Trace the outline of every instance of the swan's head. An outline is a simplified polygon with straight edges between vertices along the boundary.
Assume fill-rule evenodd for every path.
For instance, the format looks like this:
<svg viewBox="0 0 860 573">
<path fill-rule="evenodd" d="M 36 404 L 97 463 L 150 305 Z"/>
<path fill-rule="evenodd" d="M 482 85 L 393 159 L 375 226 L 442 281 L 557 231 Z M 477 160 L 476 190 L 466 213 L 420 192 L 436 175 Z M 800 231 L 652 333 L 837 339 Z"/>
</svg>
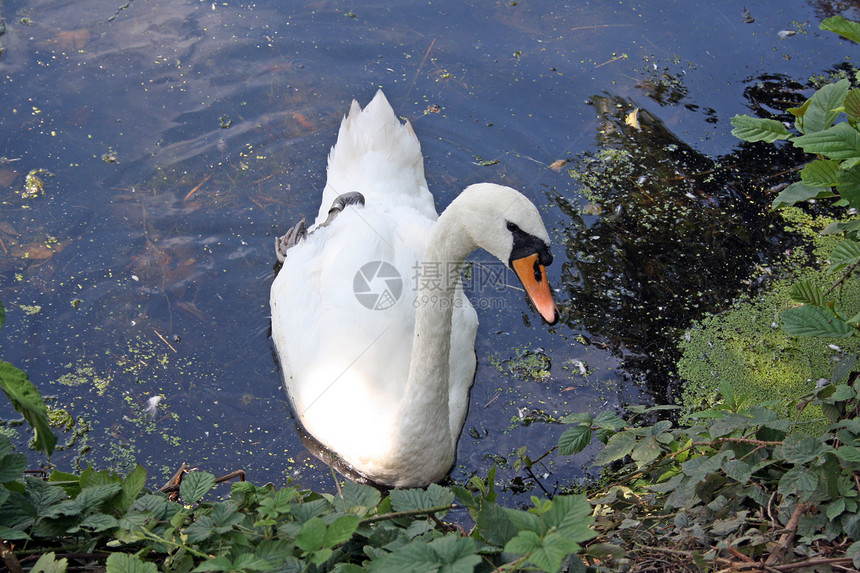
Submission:
<svg viewBox="0 0 860 573">
<path fill-rule="evenodd" d="M 559 315 L 549 287 L 546 268 L 553 260 L 549 247 L 549 236 L 538 211 L 534 204 L 522 194 L 509 187 L 488 183 L 481 183 L 467 187 L 455 201 L 463 211 L 465 231 L 478 247 L 485 249 L 507 265 L 517 274 L 533 304 L 546 322 L 552 325 L 558 321 Z"/>
</svg>

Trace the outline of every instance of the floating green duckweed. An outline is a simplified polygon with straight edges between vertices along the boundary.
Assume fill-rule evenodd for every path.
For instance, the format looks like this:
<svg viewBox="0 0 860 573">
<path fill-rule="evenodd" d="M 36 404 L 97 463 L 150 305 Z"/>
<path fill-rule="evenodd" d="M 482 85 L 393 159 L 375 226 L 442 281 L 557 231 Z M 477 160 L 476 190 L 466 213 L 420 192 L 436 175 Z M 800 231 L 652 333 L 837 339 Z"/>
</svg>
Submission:
<svg viewBox="0 0 860 573">
<path fill-rule="evenodd" d="M 678 375 L 687 382 L 683 396 L 685 411 L 712 404 L 722 383 L 729 384 L 738 395 L 748 395 L 753 402 L 782 402 L 786 408 L 813 390 L 819 380 L 831 378 L 834 363 L 846 354 L 860 351 L 860 339 L 854 338 L 834 340 L 790 337 L 780 328 L 780 315 L 783 310 L 796 305 L 789 296 L 790 287 L 799 279 L 810 279 L 826 290 L 838 277 L 824 273 L 822 260 L 834 245 L 835 238 L 817 234 L 829 221 L 823 218 L 814 218 L 797 209 L 786 209 L 785 214 L 786 222 L 809 241 L 812 255 L 796 248 L 786 259 L 786 276 L 774 282 L 768 291 L 756 297 L 743 296 L 726 312 L 704 318 L 686 334 L 681 344 L 683 355 L 678 364 Z M 840 294 L 840 305 L 853 313 L 860 308 L 860 283 L 846 280 Z M 820 412 L 807 409 L 801 416 L 807 421 L 820 417 Z"/>
</svg>

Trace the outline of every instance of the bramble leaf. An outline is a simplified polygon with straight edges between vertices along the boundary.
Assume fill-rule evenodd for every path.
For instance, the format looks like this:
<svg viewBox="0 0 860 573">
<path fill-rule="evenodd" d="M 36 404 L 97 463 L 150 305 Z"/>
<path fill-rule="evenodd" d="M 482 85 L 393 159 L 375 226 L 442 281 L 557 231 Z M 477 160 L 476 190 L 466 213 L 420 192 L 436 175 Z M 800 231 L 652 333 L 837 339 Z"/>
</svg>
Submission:
<svg viewBox="0 0 860 573">
<path fill-rule="evenodd" d="M 27 459 L 24 454 L 14 453 L 8 453 L 0 458 L 0 483 L 6 483 L 20 478 L 27 467 Z"/>
<path fill-rule="evenodd" d="M 605 465 L 611 462 L 622 458 L 631 453 L 636 445 L 636 436 L 633 432 L 625 431 L 613 435 L 608 441 L 606 445 L 597 455 L 594 462 L 597 465 Z"/>
<path fill-rule="evenodd" d="M 309 553 L 317 551 L 324 547 L 326 531 L 326 526 L 320 517 L 313 517 L 302 524 L 301 528 L 295 539 L 296 546 Z"/>
<path fill-rule="evenodd" d="M 210 473 L 201 471 L 193 471 L 184 475 L 180 485 L 180 496 L 189 504 L 195 503 L 201 500 L 215 485 L 215 476 Z"/>
<path fill-rule="evenodd" d="M 68 565 L 68 561 L 66 558 L 56 559 L 56 555 L 53 551 L 48 553 L 42 554 L 30 570 L 30 573 L 65 573 Z M 4 537 L 4 539 L 10 539 L 8 538 Z"/>
<path fill-rule="evenodd" d="M 570 455 L 580 452 L 585 449 L 591 441 L 592 435 L 592 429 L 587 425 L 581 424 L 567 429 L 559 438 L 558 446 L 560 455 Z"/>
<path fill-rule="evenodd" d="M 779 481 L 778 490 L 785 495 L 798 494 L 809 494 L 815 492 L 818 487 L 818 479 L 814 472 L 805 466 L 801 465 L 792 468 L 782 476 Z"/>
<path fill-rule="evenodd" d="M 157 573 L 157 568 L 155 564 L 141 561 L 136 555 L 121 553 L 111 553 L 106 562 L 106 573 Z"/>
<path fill-rule="evenodd" d="M 489 543 L 501 547 L 517 535 L 519 529 L 512 523 L 507 514 L 501 507 L 494 503 L 486 503 L 479 512 L 476 519 L 476 523 L 479 528 L 481 536 Z"/>
<path fill-rule="evenodd" d="M 343 515 L 330 524 L 325 531 L 324 544 L 327 547 L 332 547 L 345 542 L 350 539 L 358 526 L 360 522 L 360 517 L 353 515 Z"/>
</svg>

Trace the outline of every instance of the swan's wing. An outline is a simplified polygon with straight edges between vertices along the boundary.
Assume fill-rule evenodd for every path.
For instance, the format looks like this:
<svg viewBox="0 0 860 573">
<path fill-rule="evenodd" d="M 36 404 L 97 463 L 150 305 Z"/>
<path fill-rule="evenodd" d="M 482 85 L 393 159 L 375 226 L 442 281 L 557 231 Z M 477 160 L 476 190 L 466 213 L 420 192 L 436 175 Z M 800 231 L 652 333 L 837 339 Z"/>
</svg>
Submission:
<svg viewBox="0 0 860 573">
<path fill-rule="evenodd" d="M 337 196 L 349 192 L 361 192 L 369 205 L 384 205 L 388 207 L 408 207 L 432 220 L 437 218 L 433 198 L 428 189 L 424 174 L 423 159 L 419 142 L 409 122 L 402 124 L 380 90 L 363 111 L 354 100 L 349 113 L 342 122 L 336 143 L 331 150 L 328 160 L 328 175 L 317 223 L 324 221 L 330 206 Z"/>
<path fill-rule="evenodd" d="M 355 451 L 354 442 L 380 442 L 378 434 L 393 426 L 392 418 L 408 376 L 414 326 L 414 297 L 411 278 L 433 222 L 411 210 L 347 207 L 330 226 L 319 228 L 304 241 L 291 249 L 272 287 L 272 335 L 281 363 L 286 387 L 296 414 L 306 429 L 325 445 L 336 451 Z M 396 277 L 379 271 L 396 270 Z M 379 298 L 357 296 L 377 293 Z"/>
<path fill-rule="evenodd" d="M 478 322 L 477 313 L 462 290 L 458 288 L 455 298 L 452 325 L 449 388 L 449 420 L 452 439 L 455 447 L 463 427 L 469 404 L 469 393 L 474 380 L 476 369 L 476 360 L 475 345 Z"/>
</svg>

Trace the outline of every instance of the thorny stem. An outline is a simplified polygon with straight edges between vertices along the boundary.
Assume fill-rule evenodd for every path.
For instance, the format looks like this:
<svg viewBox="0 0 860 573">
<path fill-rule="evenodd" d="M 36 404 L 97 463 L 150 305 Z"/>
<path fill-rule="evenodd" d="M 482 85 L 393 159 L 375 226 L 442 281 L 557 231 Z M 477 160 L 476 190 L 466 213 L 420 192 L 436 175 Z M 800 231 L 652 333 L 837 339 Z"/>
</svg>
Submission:
<svg viewBox="0 0 860 573">
<path fill-rule="evenodd" d="M 839 280 L 833 285 L 825 292 L 825 296 L 829 294 L 837 287 L 843 283 L 854 271 L 860 264 L 860 260 L 850 266 Z"/>
<path fill-rule="evenodd" d="M 513 561 L 505 564 L 493 570 L 491 573 L 500 573 L 518 568 L 521 564 L 525 562 L 529 555 L 527 554 Z"/>
<path fill-rule="evenodd" d="M 361 520 L 361 524 L 365 524 L 403 517 L 407 517 L 423 515 L 430 515 L 459 508 L 459 506 L 455 504 L 447 504 L 425 509 L 420 509 L 396 512 L 389 513 L 371 516 Z"/>
</svg>

